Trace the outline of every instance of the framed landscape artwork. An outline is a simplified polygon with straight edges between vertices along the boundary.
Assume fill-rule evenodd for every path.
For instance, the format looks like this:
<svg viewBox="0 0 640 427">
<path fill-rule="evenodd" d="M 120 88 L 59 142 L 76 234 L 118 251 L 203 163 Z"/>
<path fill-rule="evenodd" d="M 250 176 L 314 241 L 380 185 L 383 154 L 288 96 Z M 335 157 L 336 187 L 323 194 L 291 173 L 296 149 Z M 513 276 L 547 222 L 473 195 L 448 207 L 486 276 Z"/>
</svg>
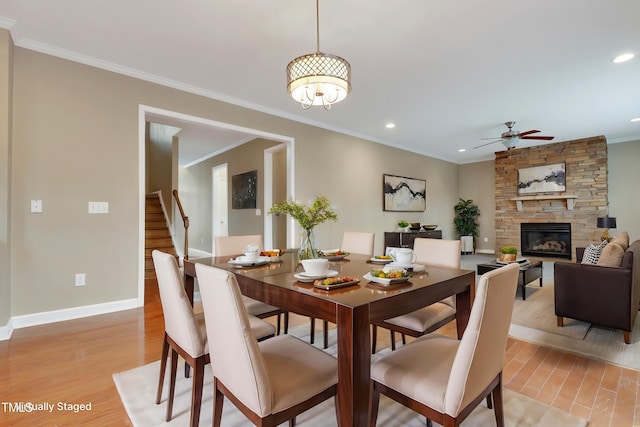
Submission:
<svg viewBox="0 0 640 427">
<path fill-rule="evenodd" d="M 253 170 L 248 172 L 232 176 L 232 209 L 256 209 L 257 185 L 257 170 Z"/>
<path fill-rule="evenodd" d="M 383 197 L 384 211 L 426 211 L 426 180 L 405 177 L 385 174 L 383 176 Z"/>
<path fill-rule="evenodd" d="M 566 191 L 566 184 L 565 163 L 559 163 L 542 166 L 518 169 L 518 195 L 552 192 L 561 192 Z"/>
</svg>

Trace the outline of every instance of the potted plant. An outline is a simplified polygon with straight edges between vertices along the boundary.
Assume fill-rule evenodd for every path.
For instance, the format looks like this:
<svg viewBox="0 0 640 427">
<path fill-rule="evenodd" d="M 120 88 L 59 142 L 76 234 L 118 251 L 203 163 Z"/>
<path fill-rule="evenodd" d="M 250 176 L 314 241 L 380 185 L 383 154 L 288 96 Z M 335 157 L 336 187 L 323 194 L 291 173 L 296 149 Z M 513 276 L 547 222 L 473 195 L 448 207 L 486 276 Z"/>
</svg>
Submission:
<svg viewBox="0 0 640 427">
<path fill-rule="evenodd" d="M 500 249 L 501 255 L 500 260 L 506 262 L 511 262 L 516 261 L 517 249 L 517 248 L 513 246 L 507 245 L 508 246 L 504 246 Z"/>
<path fill-rule="evenodd" d="M 477 220 L 480 214 L 479 207 L 474 203 L 472 199 L 465 200 L 460 198 L 458 203 L 454 207 L 454 224 L 457 231 L 461 238 L 462 244 L 462 253 L 473 252 L 474 243 L 473 239 L 478 236 L 478 224 Z"/>
<path fill-rule="evenodd" d="M 305 259 L 317 258 L 318 256 L 313 234 L 313 228 L 319 224 L 330 220 L 335 222 L 338 218 L 337 215 L 330 205 L 328 198 L 324 196 L 318 196 L 310 206 L 295 202 L 284 201 L 274 204 L 268 212 L 270 214 L 285 214 L 289 215 L 295 219 L 303 230 L 299 254 L 299 260 Z"/>
<path fill-rule="evenodd" d="M 406 232 L 409 225 L 409 223 L 405 220 L 400 220 L 397 225 L 398 225 L 399 231 L 403 231 Z"/>
</svg>

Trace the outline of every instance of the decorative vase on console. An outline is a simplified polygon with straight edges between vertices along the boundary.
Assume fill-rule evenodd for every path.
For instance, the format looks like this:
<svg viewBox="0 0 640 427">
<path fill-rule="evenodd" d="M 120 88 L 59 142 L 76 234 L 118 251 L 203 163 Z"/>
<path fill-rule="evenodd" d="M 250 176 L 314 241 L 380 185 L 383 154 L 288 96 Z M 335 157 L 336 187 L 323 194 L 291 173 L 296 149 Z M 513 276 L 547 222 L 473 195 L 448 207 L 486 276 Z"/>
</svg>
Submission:
<svg viewBox="0 0 640 427">
<path fill-rule="evenodd" d="M 268 214 L 285 214 L 289 215 L 295 219 L 302 229 L 300 250 L 298 251 L 299 260 L 317 258 L 318 254 L 315 245 L 314 226 L 330 220 L 334 221 L 338 220 L 337 215 L 330 205 L 328 198 L 324 196 L 318 196 L 310 206 L 295 202 L 284 201 L 274 204 Z"/>
</svg>

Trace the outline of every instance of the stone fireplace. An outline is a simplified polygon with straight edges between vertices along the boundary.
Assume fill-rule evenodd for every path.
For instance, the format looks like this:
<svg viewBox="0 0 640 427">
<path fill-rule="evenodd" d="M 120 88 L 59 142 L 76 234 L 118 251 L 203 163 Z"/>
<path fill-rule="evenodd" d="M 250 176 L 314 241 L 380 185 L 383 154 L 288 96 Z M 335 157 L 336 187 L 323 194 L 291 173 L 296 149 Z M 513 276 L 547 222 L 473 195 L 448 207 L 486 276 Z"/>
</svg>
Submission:
<svg viewBox="0 0 640 427">
<path fill-rule="evenodd" d="M 496 254 L 502 246 L 512 245 L 524 249 L 523 256 L 556 257 L 556 254 L 545 251 L 532 254 L 528 251 L 540 251 L 540 249 L 525 249 L 526 242 L 522 242 L 521 225 L 530 224 L 566 223 L 570 225 L 569 238 L 560 240 L 567 246 L 567 253 L 563 253 L 562 258 L 572 259 L 576 246 L 583 246 L 592 241 L 598 232 L 596 226 L 597 218 L 604 216 L 607 212 L 608 191 L 607 184 L 607 148 L 605 136 L 598 136 L 583 139 L 502 151 L 495 154 L 495 206 Z M 522 197 L 517 190 L 519 169 L 565 162 L 566 168 L 566 190 L 562 192 L 536 194 L 528 197 Z"/>
<path fill-rule="evenodd" d="M 521 223 L 521 252 L 523 256 L 548 257 L 553 257 L 567 259 L 571 259 L 571 223 Z"/>
</svg>

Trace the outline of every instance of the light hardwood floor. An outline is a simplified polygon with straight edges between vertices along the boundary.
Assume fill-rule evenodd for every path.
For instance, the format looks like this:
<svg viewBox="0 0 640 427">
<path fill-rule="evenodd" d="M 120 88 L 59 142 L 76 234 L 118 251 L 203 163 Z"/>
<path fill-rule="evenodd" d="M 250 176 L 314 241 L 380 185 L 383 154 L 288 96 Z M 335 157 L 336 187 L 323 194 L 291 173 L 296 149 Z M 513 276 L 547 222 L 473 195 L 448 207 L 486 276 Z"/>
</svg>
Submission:
<svg viewBox="0 0 640 427">
<path fill-rule="evenodd" d="M 0 342 L 0 426 L 127 426 L 131 424 L 121 403 L 111 374 L 131 369 L 159 359 L 164 327 L 155 281 L 147 281 L 147 300 L 144 308 L 64 322 L 15 330 L 11 340 Z M 506 354 L 504 377 L 506 387 L 589 420 L 589 427 L 614 426 L 640 426 L 640 403 L 638 397 L 640 378 L 639 372 L 565 353 L 510 338 Z M 51 403 L 57 407 L 50 413 L 35 411 L 30 413 L 10 412 L 9 402 Z M 58 411 L 58 402 L 71 405 L 91 403 L 91 411 Z M 378 340 L 380 349 L 389 343 L 388 331 L 380 329 Z M 308 318 L 291 315 L 291 325 L 308 324 Z M 456 327 L 451 324 L 443 328 L 440 332 L 453 336 Z"/>
</svg>

